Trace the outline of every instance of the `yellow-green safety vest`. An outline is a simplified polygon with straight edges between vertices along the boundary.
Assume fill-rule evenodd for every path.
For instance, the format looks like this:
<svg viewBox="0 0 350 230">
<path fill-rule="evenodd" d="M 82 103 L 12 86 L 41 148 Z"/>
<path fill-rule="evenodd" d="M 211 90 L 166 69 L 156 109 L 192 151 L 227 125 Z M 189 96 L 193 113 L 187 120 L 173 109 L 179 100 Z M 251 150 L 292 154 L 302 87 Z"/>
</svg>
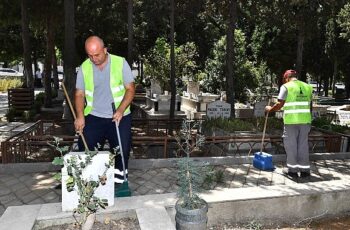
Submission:
<svg viewBox="0 0 350 230">
<path fill-rule="evenodd" d="M 310 109 L 312 98 L 312 86 L 301 81 L 297 80 L 293 80 L 283 85 L 287 88 L 288 94 L 283 108 L 284 110 L 284 124 L 311 124 L 312 117 Z"/>
<path fill-rule="evenodd" d="M 110 86 L 114 102 L 117 109 L 124 97 L 125 91 L 126 91 L 123 82 L 123 78 L 122 74 L 124 58 L 114 55 L 109 54 L 111 62 L 110 65 Z M 86 105 L 84 111 L 85 116 L 89 114 L 92 110 L 93 106 L 94 82 L 93 77 L 93 65 L 89 58 L 83 62 L 82 66 L 83 78 L 84 76 L 85 93 Z M 130 106 L 128 106 L 124 113 L 125 114 L 130 113 Z"/>
</svg>

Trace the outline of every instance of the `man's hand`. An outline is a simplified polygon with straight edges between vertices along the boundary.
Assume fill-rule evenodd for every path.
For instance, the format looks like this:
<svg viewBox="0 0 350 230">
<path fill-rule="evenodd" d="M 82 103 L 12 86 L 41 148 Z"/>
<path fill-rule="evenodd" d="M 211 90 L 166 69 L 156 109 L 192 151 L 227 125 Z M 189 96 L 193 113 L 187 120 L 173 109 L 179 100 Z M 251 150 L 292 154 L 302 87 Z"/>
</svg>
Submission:
<svg viewBox="0 0 350 230">
<path fill-rule="evenodd" d="M 123 113 L 125 112 L 120 110 L 122 109 L 117 109 L 115 113 L 113 115 L 113 121 L 118 123 L 118 125 L 123 117 Z"/>
<path fill-rule="evenodd" d="M 74 122 L 76 132 L 82 133 L 83 131 L 84 126 L 85 128 L 85 118 L 83 117 L 79 117 L 81 118 L 76 118 L 76 120 Z"/>
<path fill-rule="evenodd" d="M 265 108 L 265 112 L 269 113 L 271 111 L 272 107 L 273 106 L 266 106 Z"/>
</svg>

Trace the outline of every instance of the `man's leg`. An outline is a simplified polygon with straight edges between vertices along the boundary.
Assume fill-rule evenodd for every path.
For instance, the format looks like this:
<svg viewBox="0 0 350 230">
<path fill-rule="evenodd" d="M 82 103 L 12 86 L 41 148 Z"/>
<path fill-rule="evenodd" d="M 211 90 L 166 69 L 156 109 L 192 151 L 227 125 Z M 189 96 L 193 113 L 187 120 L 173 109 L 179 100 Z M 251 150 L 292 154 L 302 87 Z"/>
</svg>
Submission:
<svg viewBox="0 0 350 230">
<path fill-rule="evenodd" d="M 298 171 L 297 158 L 297 141 L 298 131 L 295 125 L 286 125 L 284 126 L 283 137 L 283 142 L 287 157 L 287 162 L 288 172 L 293 173 L 297 173 Z"/>
<path fill-rule="evenodd" d="M 85 126 L 83 130 L 83 134 L 88 146 L 89 150 L 92 151 L 96 149 L 94 148 L 97 148 L 99 144 L 103 143 L 104 130 L 105 128 L 103 125 L 103 118 L 99 118 L 95 116 L 91 115 L 89 115 L 85 117 Z M 79 149 L 79 151 L 84 151 L 85 147 L 82 141 L 81 137 L 79 137 L 78 145 Z"/>
<path fill-rule="evenodd" d="M 128 163 L 129 155 L 131 147 L 131 114 L 128 115 L 123 117 L 119 125 L 119 129 L 121 141 L 121 144 L 123 152 L 125 167 L 125 173 L 127 178 L 128 174 Z M 121 158 L 121 154 L 118 154 L 115 159 L 115 182 L 118 183 L 123 183 L 124 179 L 122 159 Z M 116 128 L 115 122 L 111 122 L 109 131 L 107 135 L 107 139 L 110 144 L 111 151 L 114 151 L 115 147 L 119 145 L 117 137 Z"/>
<path fill-rule="evenodd" d="M 312 126 L 305 124 L 307 125 L 298 125 L 299 127 L 298 146 L 298 151 L 297 162 L 299 166 L 300 172 L 308 174 L 310 174 L 310 169 L 309 152 L 309 148 L 308 137 L 311 127 Z"/>
</svg>

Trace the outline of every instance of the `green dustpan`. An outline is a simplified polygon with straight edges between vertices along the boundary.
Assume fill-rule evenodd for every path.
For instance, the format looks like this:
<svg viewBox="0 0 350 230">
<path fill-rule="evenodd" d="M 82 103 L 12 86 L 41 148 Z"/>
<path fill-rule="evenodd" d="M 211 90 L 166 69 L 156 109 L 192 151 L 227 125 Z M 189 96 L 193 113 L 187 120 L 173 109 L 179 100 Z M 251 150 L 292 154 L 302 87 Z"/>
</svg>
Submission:
<svg viewBox="0 0 350 230">
<path fill-rule="evenodd" d="M 130 190 L 128 185 L 128 181 L 124 181 L 123 183 L 116 188 L 115 189 L 115 197 L 127 197 L 131 196 L 131 190 Z"/>
<path fill-rule="evenodd" d="M 118 140 L 121 157 L 122 161 L 123 169 L 124 180 L 122 184 L 115 188 L 115 197 L 127 197 L 131 196 L 131 190 L 129 189 L 128 182 L 126 178 L 125 169 L 125 164 L 123 152 L 122 148 L 120 135 L 118 122 L 117 121 L 115 122 L 116 126 L 117 136 Z M 113 112 L 115 112 L 115 106 L 113 102 L 112 105 Z"/>
</svg>

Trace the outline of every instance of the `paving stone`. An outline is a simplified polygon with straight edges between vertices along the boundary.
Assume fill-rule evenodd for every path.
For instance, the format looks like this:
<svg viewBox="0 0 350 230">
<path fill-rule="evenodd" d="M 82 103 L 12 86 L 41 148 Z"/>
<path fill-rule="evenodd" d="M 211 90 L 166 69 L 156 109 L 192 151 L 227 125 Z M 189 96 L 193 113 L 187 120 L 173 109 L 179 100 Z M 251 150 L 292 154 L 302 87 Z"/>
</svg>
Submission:
<svg viewBox="0 0 350 230">
<path fill-rule="evenodd" d="M 43 196 L 51 191 L 50 189 L 33 189 L 32 191 L 38 196 Z"/>
<path fill-rule="evenodd" d="M 153 177 L 154 176 L 147 174 L 145 174 L 140 177 L 142 178 L 146 181 L 152 179 Z"/>
<path fill-rule="evenodd" d="M 16 191 L 21 189 L 26 188 L 26 185 L 21 182 L 18 183 L 11 186 L 11 190 L 15 192 Z"/>
<path fill-rule="evenodd" d="M 33 178 L 31 174 L 27 174 L 23 175 L 18 178 L 19 180 L 24 182 L 25 181 L 29 180 L 33 180 Z"/>
<path fill-rule="evenodd" d="M 22 188 L 14 191 L 14 193 L 15 193 L 17 197 L 21 197 L 26 195 L 32 192 L 29 188 L 25 187 Z"/>
<path fill-rule="evenodd" d="M 38 198 L 34 200 L 33 200 L 27 204 L 33 205 L 31 204 L 41 204 L 45 203 L 44 200 L 40 199 L 42 198 Z"/>
<path fill-rule="evenodd" d="M 53 191 L 50 192 L 40 197 L 46 202 L 48 202 L 58 197 L 58 195 Z"/>
<path fill-rule="evenodd" d="M 14 195 L 16 194 L 10 193 L 9 194 L 1 196 L 0 197 L 0 203 L 4 205 L 5 205 L 10 202 L 17 199 L 18 198 Z"/>
<path fill-rule="evenodd" d="M 4 176 L 0 177 L 0 181 L 4 183 L 5 183 L 12 180 L 17 180 L 15 179 L 17 178 L 12 175 L 5 174 L 7 175 L 2 175 Z"/>
<path fill-rule="evenodd" d="M 4 206 L 0 205 L 0 218 L 1 216 L 5 211 L 6 209 Z"/>
<path fill-rule="evenodd" d="M 147 173 L 150 175 L 154 176 L 158 174 L 159 172 L 156 170 L 149 170 Z"/>
<path fill-rule="evenodd" d="M 47 203 L 58 203 L 62 201 L 61 196 L 57 196 L 57 197 L 51 200 L 47 201 Z"/>
<path fill-rule="evenodd" d="M 160 171 L 160 173 L 165 174 L 175 173 L 173 172 L 175 171 L 168 168 L 161 168 Z"/>
<path fill-rule="evenodd" d="M 148 192 L 150 191 L 150 189 L 142 186 L 136 190 L 140 195 L 144 195 L 149 193 Z"/>
<path fill-rule="evenodd" d="M 19 183 L 23 183 L 21 182 L 16 178 L 12 178 L 14 179 L 9 180 L 3 183 L 8 187 L 10 187 L 15 185 Z"/>
<path fill-rule="evenodd" d="M 154 189 L 152 188 L 160 187 L 158 186 L 154 183 L 150 181 L 150 182 L 147 183 L 143 186 L 141 186 L 149 189 Z"/>
<path fill-rule="evenodd" d="M 137 178 L 134 180 L 135 182 L 136 183 L 140 185 L 140 186 L 146 183 L 148 181 L 143 178 L 139 177 L 140 178 Z"/>
<path fill-rule="evenodd" d="M 20 198 L 24 204 L 30 204 L 30 202 L 38 198 L 38 194 L 37 196 L 36 194 L 32 192 L 24 196 L 20 197 Z"/>
<path fill-rule="evenodd" d="M 11 192 L 11 190 L 7 187 L 4 186 L 6 185 L 0 185 L 0 197 L 6 195 L 10 194 Z"/>
<path fill-rule="evenodd" d="M 15 206 L 20 206 L 24 204 L 19 200 L 17 198 L 16 200 L 12 200 L 12 201 L 6 204 L 6 207 Z"/>
</svg>

